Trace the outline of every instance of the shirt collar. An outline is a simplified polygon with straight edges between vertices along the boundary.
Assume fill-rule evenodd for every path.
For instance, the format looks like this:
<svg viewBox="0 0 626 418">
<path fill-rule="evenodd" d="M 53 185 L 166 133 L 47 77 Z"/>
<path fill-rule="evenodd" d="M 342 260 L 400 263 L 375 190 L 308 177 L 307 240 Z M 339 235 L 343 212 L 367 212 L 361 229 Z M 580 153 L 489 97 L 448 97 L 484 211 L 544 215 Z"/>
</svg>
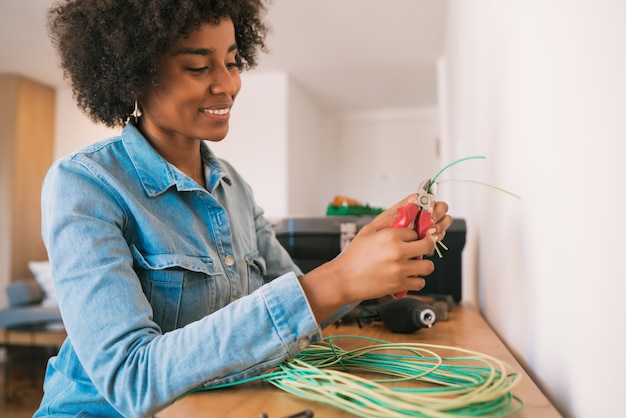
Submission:
<svg viewBox="0 0 626 418">
<path fill-rule="evenodd" d="M 176 186 L 179 191 L 203 190 L 198 184 L 167 161 L 155 150 L 143 136 L 133 123 L 129 123 L 123 130 L 121 135 L 123 143 L 147 195 L 156 196 L 164 192 L 171 187 Z M 200 143 L 202 157 L 205 168 L 205 174 L 208 191 L 213 192 L 223 179 L 230 186 L 231 182 L 218 160 L 208 146 L 204 140 Z"/>
</svg>

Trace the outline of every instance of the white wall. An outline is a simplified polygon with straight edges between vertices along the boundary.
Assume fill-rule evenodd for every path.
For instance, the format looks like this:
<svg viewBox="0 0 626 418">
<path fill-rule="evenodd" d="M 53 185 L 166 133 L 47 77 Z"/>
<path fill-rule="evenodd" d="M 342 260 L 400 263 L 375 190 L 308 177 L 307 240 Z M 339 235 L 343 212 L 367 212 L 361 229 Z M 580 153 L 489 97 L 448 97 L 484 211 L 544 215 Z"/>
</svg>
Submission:
<svg viewBox="0 0 626 418">
<path fill-rule="evenodd" d="M 242 75 L 242 89 L 237 98 L 232 112 L 229 133 L 223 141 L 209 144 L 216 155 L 229 161 L 244 177 L 250 184 L 255 193 L 256 202 L 264 208 L 268 217 L 283 216 L 287 210 L 287 199 L 286 195 L 288 170 L 287 157 L 287 145 L 288 78 L 286 74 L 278 73 L 267 74 L 246 73 Z"/>
<path fill-rule="evenodd" d="M 211 146 L 216 153 L 230 162 L 241 172 L 253 188 L 258 204 L 264 208 L 268 218 L 279 218 L 289 216 L 323 216 L 328 202 L 328 186 L 335 177 L 336 141 L 336 118 L 326 113 L 310 99 L 306 92 L 286 73 L 251 73 L 243 73 L 243 86 L 232 117 L 230 133 L 225 140 Z"/>
<path fill-rule="evenodd" d="M 466 218 L 470 230 L 464 256 L 466 278 L 479 284 L 475 297 L 491 325 L 524 360 L 566 417 L 613 417 L 622 414 L 623 378 L 626 368 L 621 359 L 626 333 L 622 321 L 626 283 L 623 262 L 625 226 L 623 188 L 626 177 L 624 119 L 626 112 L 626 3 L 620 0 L 584 1 L 453 0 L 449 4 L 446 65 L 446 148 L 453 158 L 479 153 L 488 155 L 487 161 L 464 165 L 463 175 L 503 186 L 522 195 L 521 202 L 493 191 L 459 186 L 449 198 L 453 213 Z"/>
<path fill-rule="evenodd" d="M 437 110 L 433 108 L 413 109 L 382 109 L 378 111 L 350 113 L 341 118 L 339 128 L 339 153 L 342 157 L 339 163 L 338 181 L 336 194 L 340 194 L 355 198 L 374 207 L 388 207 L 411 193 L 415 192 L 423 180 L 432 177 L 440 167 L 440 161 L 436 156 L 438 131 L 437 120 Z"/>
<path fill-rule="evenodd" d="M 92 122 L 76 105 L 70 87 L 66 88 L 57 88 L 56 93 L 56 112 L 55 131 L 54 160 L 58 159 L 70 153 L 94 142 L 119 134 L 120 129 L 109 128 L 103 125 Z"/>
<path fill-rule="evenodd" d="M 288 201 L 288 211 L 283 215 L 296 216 L 324 216 L 328 204 L 336 193 L 338 161 L 343 159 L 338 150 L 337 116 L 326 111 L 310 99 L 306 92 L 294 80 L 290 79 L 289 95 L 287 156 L 289 164 L 287 197 Z"/>
</svg>

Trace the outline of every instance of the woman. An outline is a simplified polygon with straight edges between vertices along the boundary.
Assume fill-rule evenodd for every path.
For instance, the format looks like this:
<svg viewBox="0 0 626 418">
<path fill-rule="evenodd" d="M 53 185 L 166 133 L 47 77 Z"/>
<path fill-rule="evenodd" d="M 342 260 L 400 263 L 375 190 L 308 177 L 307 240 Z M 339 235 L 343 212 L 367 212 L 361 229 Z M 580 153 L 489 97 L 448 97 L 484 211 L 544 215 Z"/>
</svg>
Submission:
<svg viewBox="0 0 626 418">
<path fill-rule="evenodd" d="M 432 262 L 415 258 L 431 252 L 451 222 L 446 203 L 437 203 L 433 216 L 436 223 L 428 237 L 419 241 L 414 230 L 389 228 L 395 216 L 395 206 L 362 229 L 342 255 L 304 276 L 277 241 L 261 210 L 254 202 L 251 190 L 233 167 L 213 155 L 206 142 L 221 141 L 228 132 L 230 111 L 241 86 L 240 71 L 254 67 L 267 30 L 261 19 L 266 7 L 262 0 L 227 1 L 191 0 L 128 1 L 67 0 L 49 11 L 49 30 L 80 107 L 96 121 L 124 128 L 121 135 L 92 145 L 52 165 L 42 191 L 44 239 L 52 266 L 55 286 L 68 337 L 57 356 L 48 361 L 42 404 L 34 416 L 151 416 L 194 387 L 238 380 L 267 370 L 321 339 L 319 324 L 343 306 L 409 289 L 419 290 L 433 267 Z"/>
</svg>

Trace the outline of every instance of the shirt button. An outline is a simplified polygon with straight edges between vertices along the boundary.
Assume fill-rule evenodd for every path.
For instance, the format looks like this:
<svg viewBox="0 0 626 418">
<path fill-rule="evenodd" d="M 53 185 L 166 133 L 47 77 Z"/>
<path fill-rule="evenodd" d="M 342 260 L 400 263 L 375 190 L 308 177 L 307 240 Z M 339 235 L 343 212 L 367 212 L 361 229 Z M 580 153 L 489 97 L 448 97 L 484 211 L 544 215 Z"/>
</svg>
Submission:
<svg viewBox="0 0 626 418">
<path fill-rule="evenodd" d="M 224 259 L 224 263 L 229 267 L 233 266 L 235 263 L 235 259 L 231 255 L 227 255 Z"/>
<path fill-rule="evenodd" d="M 310 340 L 308 337 L 304 337 L 298 341 L 298 346 L 300 350 L 304 350 L 306 348 L 310 345 Z"/>
</svg>

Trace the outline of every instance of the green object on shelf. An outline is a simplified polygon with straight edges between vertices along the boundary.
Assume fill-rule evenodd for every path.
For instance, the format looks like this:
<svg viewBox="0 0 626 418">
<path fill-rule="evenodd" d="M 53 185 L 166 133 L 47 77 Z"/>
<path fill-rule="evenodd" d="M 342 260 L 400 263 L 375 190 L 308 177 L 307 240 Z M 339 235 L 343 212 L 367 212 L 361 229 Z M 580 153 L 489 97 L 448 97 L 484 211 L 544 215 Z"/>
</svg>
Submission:
<svg viewBox="0 0 626 418">
<path fill-rule="evenodd" d="M 335 206 L 331 204 L 328 205 L 326 215 L 329 216 L 352 216 L 373 215 L 377 215 L 383 212 L 385 209 L 371 207 L 368 205 L 347 205 Z"/>
</svg>

